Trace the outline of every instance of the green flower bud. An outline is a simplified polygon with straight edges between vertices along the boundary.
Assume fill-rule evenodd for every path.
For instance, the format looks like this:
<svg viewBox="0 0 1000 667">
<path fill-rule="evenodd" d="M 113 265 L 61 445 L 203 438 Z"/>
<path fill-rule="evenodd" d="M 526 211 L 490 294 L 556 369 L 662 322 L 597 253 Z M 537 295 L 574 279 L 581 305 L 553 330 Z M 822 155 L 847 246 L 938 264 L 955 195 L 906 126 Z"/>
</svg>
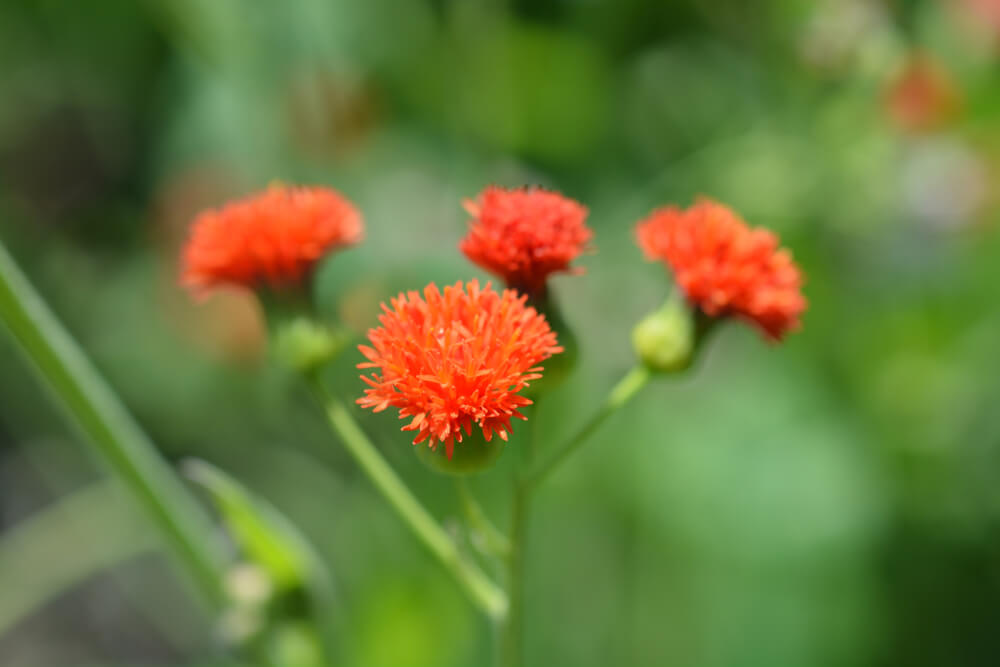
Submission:
<svg viewBox="0 0 1000 667">
<path fill-rule="evenodd" d="M 305 622 L 297 621 L 288 621 L 275 627 L 270 638 L 269 654 L 271 658 L 270 664 L 286 667 L 321 667 L 330 663 L 324 658 L 322 643 L 315 629 Z"/>
<path fill-rule="evenodd" d="M 310 372 L 320 367 L 334 358 L 346 345 L 346 337 L 335 333 L 325 326 L 308 317 L 300 316 L 277 325 L 273 340 L 274 349 L 278 359 L 288 367 L 299 372 Z"/>
<path fill-rule="evenodd" d="M 696 337 L 694 317 L 690 307 L 681 295 L 675 293 L 665 302 L 663 306 L 646 317 L 633 329 L 632 336 L 633 346 L 638 357 L 650 371 L 662 373 L 671 373 L 684 370 L 690 365 L 696 345 Z"/>
</svg>

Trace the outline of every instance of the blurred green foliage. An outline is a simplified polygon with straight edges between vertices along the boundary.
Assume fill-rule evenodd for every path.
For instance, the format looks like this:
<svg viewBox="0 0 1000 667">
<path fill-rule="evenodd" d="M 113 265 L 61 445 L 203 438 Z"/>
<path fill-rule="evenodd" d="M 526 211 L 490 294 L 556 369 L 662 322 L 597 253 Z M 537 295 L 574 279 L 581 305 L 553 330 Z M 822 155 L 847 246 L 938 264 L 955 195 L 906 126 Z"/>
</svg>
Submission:
<svg viewBox="0 0 1000 667">
<path fill-rule="evenodd" d="M 229 0 L 6 0 L 0 12 L 0 235 L 169 458 L 200 457 L 227 471 L 298 525 L 334 573 L 335 628 L 342 664 L 374 667 L 487 665 L 492 633 L 378 498 L 328 433 L 304 390 L 268 362 L 259 315 L 246 295 L 227 294 L 196 305 L 177 286 L 177 252 L 193 213 L 275 180 L 331 184 L 356 201 L 366 216 L 368 240 L 324 265 L 317 284 L 321 311 L 362 333 L 373 323 L 378 303 L 399 290 L 481 276 L 455 249 L 466 220 L 459 204 L 489 182 L 554 186 L 589 206 L 597 253 L 582 259 L 587 274 L 555 281 L 563 313 L 580 340 L 580 369 L 543 401 L 542 442 L 554 444 L 584 420 L 631 362 L 628 333 L 671 289 L 661 267 L 644 263 L 630 236 L 633 223 L 655 206 L 710 194 L 780 234 L 808 275 L 805 329 L 775 348 L 743 326 L 724 327 L 688 379 L 658 382 L 611 422 L 541 493 L 529 537 L 528 664 L 735 667 L 1000 664 L 1000 382 L 996 173 L 1000 152 L 1000 27 L 975 14 L 975 2 L 835 0 L 698 1 L 292 0 L 276 3 Z M 0 664 L 21 667 L 96 664 L 208 664 L 218 639 L 156 557 L 130 560 L 59 597 L 0 637 Z M 3 336 L 0 352 L 0 540 L 45 507 L 100 476 Z M 948 77 L 959 104 L 932 127 L 910 128 L 893 112 L 893 88 L 914 52 L 931 57 Z M 395 467 L 440 517 L 458 517 L 452 481 L 428 473 L 391 416 L 359 415 Z M 502 523 L 510 461 L 473 485 Z M 362 392 L 350 352 L 326 374 L 349 397 Z M 62 545 L 34 565 L 56 571 L 82 538 L 67 529 Z M 117 521 L 123 508 L 110 508 L 92 520 Z M 17 590 L 2 570 L 0 590 Z"/>
</svg>

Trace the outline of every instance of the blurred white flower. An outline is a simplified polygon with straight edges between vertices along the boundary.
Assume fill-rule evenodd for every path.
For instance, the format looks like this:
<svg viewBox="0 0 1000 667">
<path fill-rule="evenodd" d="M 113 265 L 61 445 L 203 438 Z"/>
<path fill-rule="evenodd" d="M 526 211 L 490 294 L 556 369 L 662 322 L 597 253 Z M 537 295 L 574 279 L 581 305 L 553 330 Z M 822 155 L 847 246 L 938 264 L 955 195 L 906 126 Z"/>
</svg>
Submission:
<svg viewBox="0 0 1000 667">
<path fill-rule="evenodd" d="M 956 138 L 940 136 L 919 141 L 909 146 L 900 169 L 901 194 L 904 211 L 921 222 L 938 229 L 955 229 L 969 224 L 983 204 L 987 194 L 987 170 L 978 155 L 968 146 Z"/>
<path fill-rule="evenodd" d="M 269 600 L 273 592 L 273 584 L 267 573 L 259 566 L 248 563 L 241 563 L 230 568 L 226 575 L 225 582 L 225 590 L 235 602 L 252 606 L 261 604 Z"/>
<path fill-rule="evenodd" d="M 890 26 L 881 3 L 864 0 L 835 0 L 818 4 L 815 10 L 800 34 L 799 48 L 802 59 L 817 68 L 834 70 L 844 68 L 853 60 L 863 57 L 865 51 L 883 42 Z"/>
</svg>

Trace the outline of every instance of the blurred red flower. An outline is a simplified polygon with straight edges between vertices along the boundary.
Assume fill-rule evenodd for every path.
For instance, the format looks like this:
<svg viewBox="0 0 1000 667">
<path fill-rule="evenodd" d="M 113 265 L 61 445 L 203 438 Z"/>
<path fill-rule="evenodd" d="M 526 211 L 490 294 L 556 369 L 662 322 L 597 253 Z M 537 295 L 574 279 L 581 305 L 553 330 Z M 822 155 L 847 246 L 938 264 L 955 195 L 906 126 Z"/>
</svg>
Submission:
<svg viewBox="0 0 1000 667">
<path fill-rule="evenodd" d="M 776 341 L 799 326 L 799 317 L 808 304 L 800 292 L 802 280 L 801 273 L 787 250 L 778 248 L 778 238 L 768 230 L 751 228 L 728 207 L 708 199 L 702 199 L 685 211 L 673 206 L 656 210 L 636 227 L 638 243 L 648 259 L 664 261 L 671 269 L 676 282 L 691 303 L 711 317 L 737 316 L 755 323 L 769 339 Z"/>
<path fill-rule="evenodd" d="M 968 12 L 973 21 L 989 30 L 994 39 L 1000 35 L 1000 0 L 960 0 L 959 4 L 963 5 Z"/>
<path fill-rule="evenodd" d="M 378 413 L 390 406 L 398 408 L 400 419 L 413 418 L 402 430 L 417 432 L 414 445 L 429 439 L 432 450 L 442 441 L 450 459 L 456 441 L 461 442 L 476 424 L 488 442 L 495 432 L 505 441 L 511 429 L 511 417 L 525 418 L 518 409 L 533 402 L 517 393 L 541 376 L 539 362 L 562 351 L 545 317 L 526 305 L 526 296 L 507 289 L 498 295 L 488 283 L 482 290 L 475 279 L 464 286 L 461 282 L 445 287 L 442 293 L 433 283 L 425 288 L 422 296 L 414 290 L 391 299 L 391 308 L 384 305 L 379 327 L 367 332 L 371 346 L 358 346 L 368 361 L 357 365 L 361 369 L 373 368 L 379 371 L 360 376 L 369 386 L 357 403 Z"/>
<path fill-rule="evenodd" d="M 544 289 L 547 278 L 553 272 L 571 272 L 570 263 L 584 251 L 593 234 L 584 224 L 588 211 L 584 206 L 557 193 L 537 188 L 505 189 L 491 185 L 484 189 L 475 201 L 466 200 L 463 205 L 473 218 L 467 236 L 460 242 L 460 249 L 472 262 L 502 278 L 508 286 L 533 295 Z"/>
<path fill-rule="evenodd" d="M 939 63 L 928 55 L 917 53 L 911 56 L 898 76 L 888 85 L 885 95 L 886 113 L 896 126 L 907 132 L 924 132 L 937 129 L 953 117 L 959 106 L 959 95 L 953 80 Z"/>
<path fill-rule="evenodd" d="M 360 212 L 345 198 L 329 188 L 273 185 L 265 191 L 231 203 L 218 210 L 206 210 L 196 217 L 182 256 L 182 283 L 198 292 L 221 285 L 282 288 L 298 284 L 327 252 L 359 242 L 364 231 Z"/>
</svg>

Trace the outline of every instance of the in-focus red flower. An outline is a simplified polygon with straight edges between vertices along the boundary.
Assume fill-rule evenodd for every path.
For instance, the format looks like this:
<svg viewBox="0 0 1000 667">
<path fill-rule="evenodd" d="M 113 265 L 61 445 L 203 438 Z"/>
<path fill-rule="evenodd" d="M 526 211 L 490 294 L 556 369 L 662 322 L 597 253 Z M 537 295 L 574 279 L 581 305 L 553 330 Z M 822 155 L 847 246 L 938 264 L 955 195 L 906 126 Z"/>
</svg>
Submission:
<svg viewBox="0 0 1000 667">
<path fill-rule="evenodd" d="M 702 199 L 685 211 L 671 206 L 655 211 L 637 226 L 638 243 L 648 259 L 664 261 L 671 269 L 676 282 L 691 303 L 712 317 L 737 316 L 755 323 L 768 338 L 776 341 L 799 326 L 799 317 L 808 304 L 801 293 L 802 276 L 788 251 L 779 247 L 778 238 L 768 230 L 751 228 L 728 207 L 708 199 Z"/>
<path fill-rule="evenodd" d="M 278 289 L 298 284 L 327 252 L 359 242 L 363 236 L 363 224 L 359 211 L 345 198 L 329 188 L 273 185 L 265 191 L 228 204 L 221 209 L 202 212 L 195 220 L 190 237 L 183 251 L 182 283 L 198 292 L 221 285 L 266 286 Z"/>
<path fill-rule="evenodd" d="M 467 235 L 460 243 L 460 249 L 472 262 L 502 278 L 508 286 L 534 296 L 543 289 L 550 273 L 574 271 L 569 264 L 584 251 L 592 237 L 592 231 L 584 225 L 588 210 L 581 204 L 557 193 L 538 188 L 505 189 L 491 185 L 484 189 L 475 201 L 466 200 L 463 205 L 473 218 Z"/>
<path fill-rule="evenodd" d="M 475 424 L 489 442 L 495 432 L 505 441 L 511 429 L 511 417 L 525 418 L 518 409 L 533 402 L 517 393 L 541 376 L 540 361 L 562 351 L 545 317 L 526 305 L 527 296 L 508 289 L 499 294 L 488 284 L 483 288 L 474 280 L 464 286 L 461 282 L 445 287 L 442 293 L 433 283 L 424 289 L 422 298 L 415 290 L 391 299 L 391 308 L 384 305 L 379 327 L 367 332 L 371 346 L 358 346 L 368 361 L 357 367 L 379 369 L 361 377 L 369 386 L 357 403 L 378 412 L 391 406 L 398 408 L 400 419 L 413 418 L 402 430 L 416 432 L 415 445 L 429 439 L 432 450 L 442 441 L 450 459 L 456 442 L 461 442 Z"/>
</svg>

